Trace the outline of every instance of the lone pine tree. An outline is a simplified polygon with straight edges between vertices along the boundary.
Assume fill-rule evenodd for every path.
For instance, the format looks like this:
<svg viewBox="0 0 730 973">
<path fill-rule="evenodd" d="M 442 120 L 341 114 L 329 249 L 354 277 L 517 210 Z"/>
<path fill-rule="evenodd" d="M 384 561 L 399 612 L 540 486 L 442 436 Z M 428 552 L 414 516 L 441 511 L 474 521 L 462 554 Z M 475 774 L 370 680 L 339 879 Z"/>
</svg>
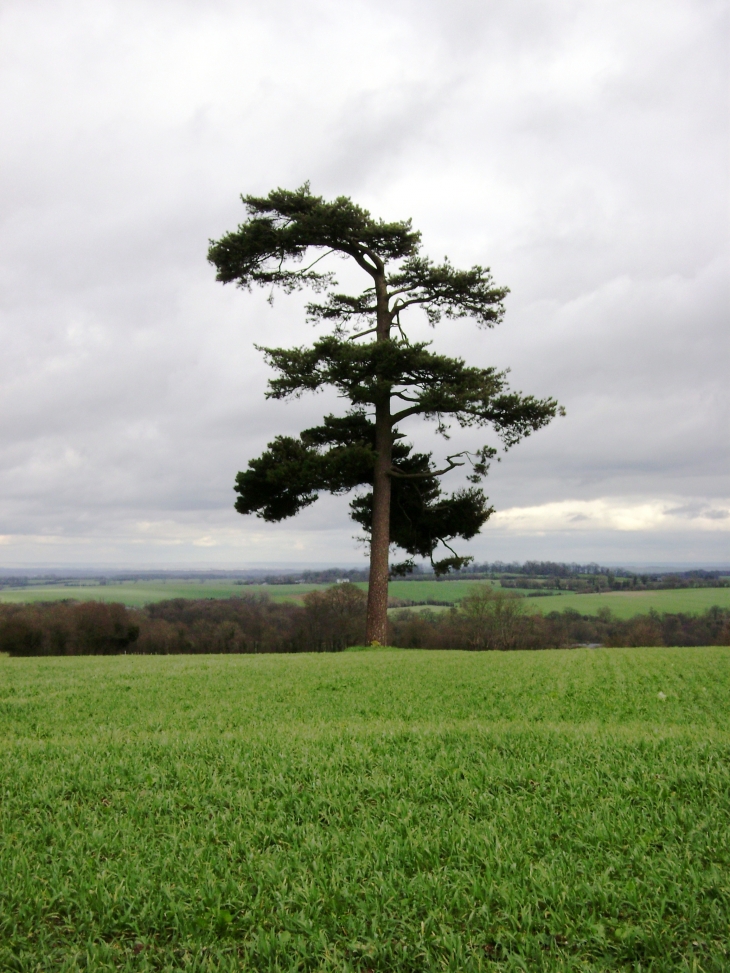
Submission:
<svg viewBox="0 0 730 973">
<path fill-rule="evenodd" d="M 246 222 L 210 245 L 209 259 L 217 269 L 217 280 L 250 290 L 253 285 L 282 288 L 287 294 L 306 286 L 323 295 L 321 303 L 307 304 L 309 320 L 333 324 L 333 331 L 309 347 L 260 349 L 278 375 L 269 381 L 268 398 L 285 399 L 332 385 L 351 405 L 344 416 L 327 415 L 320 426 L 304 430 L 297 438 L 278 435 L 236 480 L 236 511 L 274 522 L 292 516 L 315 501 L 322 490 L 338 495 L 364 486 L 351 502 L 351 516 L 370 537 L 367 640 L 387 644 L 388 575 L 410 570 L 415 556 L 429 558 L 438 575 L 461 567 L 472 559 L 459 556 L 448 542 L 475 536 L 494 510 L 478 485 L 497 451 L 491 444 L 453 454 L 438 468 L 430 453 L 414 452 L 398 426 L 413 415 L 437 422 L 437 430 L 447 437 L 450 421 L 464 428 L 491 426 L 506 449 L 551 421 L 560 409 L 554 399 L 539 399 L 509 390 L 504 371 L 467 366 L 463 360 L 434 353 L 427 342 L 410 342 L 404 329 L 404 312 L 421 307 L 432 327 L 445 319 L 473 318 L 478 326 L 490 328 L 501 321 L 507 288 L 495 286 L 488 268 L 455 269 L 447 259 L 439 265 L 421 254 L 420 237 L 409 221 L 385 223 L 343 196 L 329 202 L 312 194 L 307 183 L 296 191 L 277 189 L 266 197 L 242 196 L 247 212 Z M 338 294 L 335 277 L 317 264 L 330 253 L 352 259 L 369 278 L 367 287 L 358 295 Z M 468 463 L 470 486 L 447 495 L 441 490 L 440 477 Z M 390 545 L 403 549 L 410 559 L 389 568 Z M 434 561 L 439 545 L 450 553 Z"/>
</svg>

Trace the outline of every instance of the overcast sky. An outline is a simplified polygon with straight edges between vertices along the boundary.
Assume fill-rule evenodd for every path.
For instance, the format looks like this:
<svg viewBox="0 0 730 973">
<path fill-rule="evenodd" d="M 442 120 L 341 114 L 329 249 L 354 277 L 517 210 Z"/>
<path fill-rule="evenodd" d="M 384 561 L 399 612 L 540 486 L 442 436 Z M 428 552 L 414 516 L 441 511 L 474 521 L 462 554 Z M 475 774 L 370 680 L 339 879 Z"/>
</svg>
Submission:
<svg viewBox="0 0 730 973">
<path fill-rule="evenodd" d="M 251 294 L 215 283 L 206 245 L 244 218 L 239 194 L 298 187 L 307 178 L 318 195 L 348 195 L 384 219 L 413 218 L 428 254 L 464 265 L 484 263 L 510 291 L 505 321 L 495 332 L 447 322 L 432 334 L 414 313 L 411 331 L 475 365 L 510 367 L 513 387 L 564 403 L 568 415 L 509 452 L 491 472 L 486 488 L 498 512 L 477 540 L 460 548 L 481 560 L 541 558 L 610 562 L 730 562 L 730 339 L 728 335 L 728 3 L 717 0 L 243 0 L 0 0 L 0 194 L 0 564 L 245 565 L 270 562 L 362 563 L 344 498 L 324 498 L 297 518 L 274 526 L 232 511 L 234 475 L 278 433 L 294 433 L 343 405 L 328 394 L 287 404 L 264 401 L 267 370 L 252 344 L 301 344 L 316 336 L 301 314 L 305 298 Z M 409 426 L 416 445 L 443 457 L 444 445 L 427 424 Z"/>
</svg>

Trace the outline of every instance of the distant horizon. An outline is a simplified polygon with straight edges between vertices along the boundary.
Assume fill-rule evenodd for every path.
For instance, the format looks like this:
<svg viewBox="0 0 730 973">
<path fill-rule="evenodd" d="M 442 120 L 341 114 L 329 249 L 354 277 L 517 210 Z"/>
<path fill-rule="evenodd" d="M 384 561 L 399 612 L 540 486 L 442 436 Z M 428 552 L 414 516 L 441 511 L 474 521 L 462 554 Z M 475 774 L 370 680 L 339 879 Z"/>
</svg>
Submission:
<svg viewBox="0 0 730 973">
<path fill-rule="evenodd" d="M 244 563 L 237 566 L 203 563 L 181 563 L 174 565 L 146 565 L 123 563 L 77 564 L 53 562 L 33 564 L 0 565 L 0 577 L 25 576 L 54 576 L 60 572 L 67 576 L 82 577 L 102 577 L 115 574 L 135 573 L 141 575 L 171 576 L 193 573 L 201 575 L 232 576 L 256 573 L 264 574 L 277 572 L 288 573 L 335 570 L 366 570 L 368 565 L 361 562 L 317 562 L 304 561 L 300 562 L 258 562 Z M 532 558 L 498 558 L 475 562 L 482 563 L 524 564 L 529 561 L 548 562 L 559 564 L 598 564 L 603 567 L 641 572 L 656 572 L 702 570 L 714 571 L 730 569 L 730 561 L 650 561 L 580 560 L 538 557 Z M 430 566 L 425 563 L 417 566 L 428 573 Z"/>
</svg>

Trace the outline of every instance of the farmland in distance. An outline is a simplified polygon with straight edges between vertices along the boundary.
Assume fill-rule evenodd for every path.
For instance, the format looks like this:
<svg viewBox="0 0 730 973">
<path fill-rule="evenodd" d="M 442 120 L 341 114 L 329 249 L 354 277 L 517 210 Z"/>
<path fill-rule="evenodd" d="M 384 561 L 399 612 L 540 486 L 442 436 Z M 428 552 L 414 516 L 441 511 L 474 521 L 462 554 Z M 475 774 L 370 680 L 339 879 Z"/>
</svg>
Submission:
<svg viewBox="0 0 730 973">
<path fill-rule="evenodd" d="M 21 603 L 68 599 L 118 602 L 135 607 L 173 598 L 226 598 L 252 594 L 263 594 L 275 601 L 300 602 L 308 591 L 325 589 L 328 585 L 314 584 L 297 584 L 241 585 L 232 580 L 196 581 L 170 579 L 150 581 L 108 582 L 105 586 L 91 580 L 71 585 L 30 585 L 26 587 L 0 589 L 0 603 Z M 609 608 L 616 617 L 625 618 L 648 611 L 699 613 L 714 605 L 730 609 L 730 588 L 686 588 L 642 591 L 608 592 L 600 594 L 576 594 L 571 592 L 526 598 L 523 605 L 528 612 L 545 612 L 573 609 L 582 614 L 596 614 L 601 608 Z M 392 599 L 457 603 L 467 594 L 488 583 L 483 581 L 450 580 L 396 581 L 390 583 L 390 595 Z M 368 584 L 356 582 L 357 586 L 366 591 Z"/>
</svg>

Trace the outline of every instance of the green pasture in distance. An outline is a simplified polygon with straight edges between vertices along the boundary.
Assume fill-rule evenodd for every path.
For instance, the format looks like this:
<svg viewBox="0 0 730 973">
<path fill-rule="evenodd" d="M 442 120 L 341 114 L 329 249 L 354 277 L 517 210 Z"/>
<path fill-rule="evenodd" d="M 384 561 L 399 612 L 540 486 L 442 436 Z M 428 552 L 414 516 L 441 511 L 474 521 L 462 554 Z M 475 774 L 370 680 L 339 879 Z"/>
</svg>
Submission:
<svg viewBox="0 0 730 973">
<path fill-rule="evenodd" d="M 393 598 L 416 601 L 435 600 L 455 603 L 471 592 L 479 589 L 490 582 L 480 581 L 452 580 L 437 581 L 433 580 L 413 581 L 394 580 L 389 583 L 389 596 Z M 367 588 L 366 583 L 361 586 Z"/>
<path fill-rule="evenodd" d="M 194 581 L 172 579 L 165 581 L 110 582 L 103 586 L 90 582 L 73 585 L 33 585 L 23 588 L 0 589 L 0 602 L 19 603 L 68 599 L 120 602 L 126 605 L 140 607 L 146 604 L 172 598 L 225 598 L 253 594 L 265 594 L 273 601 L 300 601 L 307 591 L 326 589 L 329 585 L 319 584 L 245 585 L 236 584 L 234 580 Z M 391 597 L 416 600 L 434 599 L 453 602 L 461 599 L 467 593 L 485 582 L 454 581 L 450 582 L 423 581 L 419 582 L 395 581 L 390 584 Z M 367 590 L 367 583 L 356 583 L 358 587 Z"/>
<path fill-rule="evenodd" d="M 548 973 L 727 971 L 730 966 L 730 732 L 730 649 L 716 647 L 485 653 L 379 650 L 317 655 L 118 657 L 0 659 L 0 969 L 23 971 L 375 971 L 542 971 Z"/>
<path fill-rule="evenodd" d="M 562 595 L 526 599 L 525 606 L 530 612 L 539 611 L 543 613 L 573 609 L 583 614 L 596 614 L 602 608 L 609 608 L 616 617 L 627 618 L 653 610 L 671 613 L 699 613 L 715 605 L 730 609 L 730 588 L 697 588 L 693 589 L 663 589 L 651 591 L 627 592 L 612 592 L 598 595 L 566 593 Z"/>
<path fill-rule="evenodd" d="M 224 598 L 253 594 L 266 594 L 271 600 L 299 602 L 308 591 L 325 589 L 328 585 L 302 584 L 278 585 L 237 585 L 233 580 L 199 581 L 170 580 L 109 583 L 105 586 L 90 583 L 68 586 L 30 586 L 26 588 L 0 590 L 0 602 L 17 603 L 66 599 L 112 601 L 138 607 L 154 602 L 174 598 Z M 701 588 L 630 592 L 613 592 L 600 595 L 578 595 L 570 593 L 526 599 L 525 606 L 528 611 L 546 612 L 571 608 L 583 614 L 596 614 L 601 607 L 609 607 L 616 616 L 625 618 L 654 609 L 661 612 L 700 612 L 713 605 L 730 608 L 730 588 Z M 390 582 L 389 591 L 392 598 L 417 601 L 433 600 L 454 603 L 488 582 L 459 580 L 449 581 L 397 581 Z M 357 587 L 367 591 L 367 583 L 358 583 Z"/>
<path fill-rule="evenodd" d="M 573 609 L 584 615 L 597 614 L 601 608 L 609 608 L 616 617 L 627 618 L 653 610 L 674 613 L 699 613 L 714 605 L 730 609 L 730 588 L 700 588 L 696 589 L 670 589 L 634 592 L 611 592 L 599 595 L 566 593 L 531 598 L 527 596 L 523 602 L 527 613 L 559 611 Z M 442 600 L 461 600 L 466 590 L 459 587 L 469 582 L 454 582 L 434 585 L 448 594 L 429 596 Z M 395 596 L 416 600 L 416 595 L 399 595 Z M 472 586 L 478 586 L 479 582 L 471 582 Z"/>
<path fill-rule="evenodd" d="M 11 603 L 22 603 L 68 599 L 118 602 L 131 606 L 140 607 L 150 603 L 175 598 L 199 599 L 204 598 L 227 598 L 253 593 L 266 593 L 273 601 L 298 600 L 309 590 L 327 587 L 323 585 L 237 585 L 233 580 L 193 581 L 172 579 L 167 581 L 161 580 L 99 584 L 87 583 L 76 585 L 35 585 L 22 588 L 7 588 L 0 591 L 0 602 Z"/>
</svg>

